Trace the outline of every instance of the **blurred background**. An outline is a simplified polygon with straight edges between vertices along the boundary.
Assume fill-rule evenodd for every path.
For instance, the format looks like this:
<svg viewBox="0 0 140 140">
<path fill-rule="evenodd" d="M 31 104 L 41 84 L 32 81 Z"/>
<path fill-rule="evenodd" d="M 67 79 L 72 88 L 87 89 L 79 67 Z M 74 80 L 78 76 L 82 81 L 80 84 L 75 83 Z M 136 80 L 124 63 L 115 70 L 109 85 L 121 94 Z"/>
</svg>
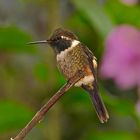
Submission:
<svg viewBox="0 0 140 140">
<path fill-rule="evenodd" d="M 54 107 L 48 112 L 44 120 L 33 129 L 24 140 L 113 140 L 140 140 L 140 51 L 140 0 L 39 0 L 0 0 L 0 140 L 6 140 L 16 135 L 27 123 L 31 119 L 35 113 L 66 81 L 57 69 L 55 57 L 53 50 L 49 47 L 45 45 L 35 45 L 27 46 L 26 43 L 30 41 L 41 40 L 47 39 L 56 28 L 63 27 L 72 31 L 78 36 L 80 41 L 87 45 L 94 53 L 98 60 L 98 80 L 100 92 L 106 105 L 110 115 L 109 121 L 104 124 L 100 123 L 96 115 L 88 94 L 80 88 L 73 87 L 62 99 L 58 101 Z"/>
</svg>

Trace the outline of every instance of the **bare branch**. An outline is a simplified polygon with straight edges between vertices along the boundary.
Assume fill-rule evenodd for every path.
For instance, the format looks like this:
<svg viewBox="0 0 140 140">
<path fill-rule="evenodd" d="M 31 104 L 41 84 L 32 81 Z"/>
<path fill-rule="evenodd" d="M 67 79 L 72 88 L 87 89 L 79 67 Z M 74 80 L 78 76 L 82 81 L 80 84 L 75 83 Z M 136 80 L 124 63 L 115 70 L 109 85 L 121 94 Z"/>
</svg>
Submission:
<svg viewBox="0 0 140 140">
<path fill-rule="evenodd" d="M 69 80 L 61 89 L 60 87 L 60 90 L 54 94 L 48 102 L 38 111 L 32 119 L 19 133 L 14 139 L 11 138 L 11 140 L 19 140 L 23 140 L 26 136 L 37 123 L 44 118 L 49 109 L 61 98 L 59 97 L 62 97 L 66 92 L 67 91 L 80 79 L 84 76 L 82 72 L 80 70 L 76 75 Z"/>
</svg>

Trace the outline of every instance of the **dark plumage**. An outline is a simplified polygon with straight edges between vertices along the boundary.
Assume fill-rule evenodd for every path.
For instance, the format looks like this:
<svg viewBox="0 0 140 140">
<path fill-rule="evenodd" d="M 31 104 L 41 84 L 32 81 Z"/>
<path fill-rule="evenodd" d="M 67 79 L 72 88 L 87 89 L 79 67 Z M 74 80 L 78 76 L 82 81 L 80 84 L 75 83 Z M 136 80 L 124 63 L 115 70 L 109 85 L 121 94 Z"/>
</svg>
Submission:
<svg viewBox="0 0 140 140">
<path fill-rule="evenodd" d="M 65 50 L 66 49 L 71 46 L 72 40 L 78 40 L 77 36 L 76 36 L 71 32 L 67 30 L 61 29 L 63 28 L 60 28 L 56 29 L 52 35 L 49 40 L 51 41 L 50 44 L 50 45 L 54 47 L 54 51 L 55 49 L 56 53 L 60 53 L 60 52 Z M 62 38 L 63 36 L 67 38 L 68 39 L 64 39 Z"/>
<path fill-rule="evenodd" d="M 63 74 L 64 74 L 65 78 L 69 80 L 72 77 L 80 70 L 82 70 L 84 74 L 86 79 L 84 80 L 82 79 L 76 83 L 76 86 L 80 86 L 89 93 L 89 94 L 91 98 L 97 114 L 99 118 L 102 123 L 107 122 L 107 121 L 109 118 L 109 116 L 106 108 L 100 96 L 98 91 L 97 84 L 96 71 L 97 67 L 95 58 L 93 54 L 88 48 L 78 41 L 78 38 L 71 32 L 59 28 L 59 29 L 56 30 L 51 37 L 50 40 L 53 40 L 51 45 L 52 45 L 58 54 L 57 55 L 57 63 L 60 70 Z"/>
<path fill-rule="evenodd" d="M 77 36 L 76 36 L 71 32 L 67 30 L 61 29 L 63 28 L 57 28 L 49 39 L 45 41 L 31 42 L 31 44 L 42 43 L 47 43 L 55 50 L 56 54 L 57 62 L 59 69 L 64 75 L 67 80 L 68 80 L 74 76 L 80 71 L 83 72 L 84 78 L 80 79 L 75 85 L 81 87 L 88 92 L 91 98 L 97 114 L 99 118 L 102 123 L 107 121 L 109 118 L 109 116 L 106 108 L 102 100 L 98 91 L 97 82 L 97 77 L 96 79 L 97 71 L 97 65 L 96 60 L 92 52 L 78 40 Z"/>
</svg>

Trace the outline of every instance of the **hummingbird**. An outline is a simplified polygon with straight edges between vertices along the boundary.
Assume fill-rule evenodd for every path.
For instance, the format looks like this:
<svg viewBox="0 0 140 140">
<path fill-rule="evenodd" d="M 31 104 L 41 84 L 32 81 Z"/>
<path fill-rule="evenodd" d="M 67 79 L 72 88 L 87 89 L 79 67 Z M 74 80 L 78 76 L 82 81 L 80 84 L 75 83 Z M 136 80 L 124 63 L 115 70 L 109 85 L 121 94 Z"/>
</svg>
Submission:
<svg viewBox="0 0 140 140">
<path fill-rule="evenodd" d="M 75 34 L 68 30 L 61 28 L 57 28 L 50 37 L 49 39 L 41 41 L 29 42 L 29 44 L 45 44 L 43 43 L 49 44 L 54 51 L 56 55 L 56 59 L 58 67 L 60 71 L 64 76 L 67 80 L 68 80 L 76 74 L 79 70 L 83 72 L 84 77 L 79 80 L 74 86 L 83 88 L 90 96 L 94 106 L 96 112 L 99 119 L 101 123 L 107 122 L 109 118 L 109 116 L 106 108 L 99 93 L 97 82 L 97 62 L 96 58 L 93 53 L 89 50 L 89 48 L 79 41 L 78 37 Z"/>
</svg>

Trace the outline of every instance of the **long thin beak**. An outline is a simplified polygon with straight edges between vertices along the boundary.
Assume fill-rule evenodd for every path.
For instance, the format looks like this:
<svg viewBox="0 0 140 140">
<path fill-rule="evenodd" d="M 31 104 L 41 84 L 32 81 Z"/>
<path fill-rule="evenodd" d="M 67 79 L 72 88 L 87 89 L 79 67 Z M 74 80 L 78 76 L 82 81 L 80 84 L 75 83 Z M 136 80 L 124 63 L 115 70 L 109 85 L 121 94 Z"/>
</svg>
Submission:
<svg viewBox="0 0 140 140">
<path fill-rule="evenodd" d="M 36 41 L 27 43 L 27 45 L 34 44 L 45 44 L 50 42 L 50 40 L 44 40 L 40 41 Z"/>
</svg>

